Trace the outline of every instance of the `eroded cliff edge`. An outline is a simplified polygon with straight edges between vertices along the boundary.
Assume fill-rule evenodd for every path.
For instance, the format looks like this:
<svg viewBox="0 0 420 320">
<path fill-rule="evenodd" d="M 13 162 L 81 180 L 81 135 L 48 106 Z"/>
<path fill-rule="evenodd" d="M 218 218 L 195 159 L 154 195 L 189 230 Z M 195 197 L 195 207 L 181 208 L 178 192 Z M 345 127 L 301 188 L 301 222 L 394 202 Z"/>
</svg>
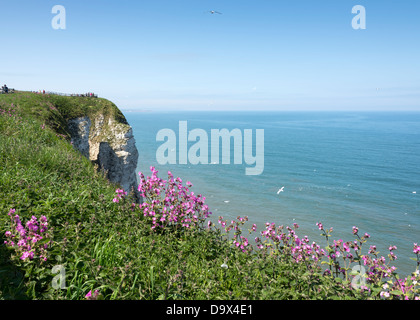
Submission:
<svg viewBox="0 0 420 320">
<path fill-rule="evenodd" d="M 88 115 L 68 120 L 68 128 L 73 146 L 94 163 L 98 165 L 98 169 L 103 170 L 110 181 L 119 184 L 121 188 L 128 192 L 133 192 L 138 202 L 141 200 L 137 188 L 138 187 L 136 170 L 139 156 L 132 129 L 126 121 L 120 121 L 109 114 L 99 112 Z"/>
</svg>

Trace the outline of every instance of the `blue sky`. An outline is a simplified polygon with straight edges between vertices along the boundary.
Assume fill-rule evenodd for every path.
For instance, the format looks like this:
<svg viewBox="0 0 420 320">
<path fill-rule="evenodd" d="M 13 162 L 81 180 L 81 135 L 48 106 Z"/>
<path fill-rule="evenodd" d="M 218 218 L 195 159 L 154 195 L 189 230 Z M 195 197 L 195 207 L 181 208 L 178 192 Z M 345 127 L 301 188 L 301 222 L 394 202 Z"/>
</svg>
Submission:
<svg viewBox="0 0 420 320">
<path fill-rule="evenodd" d="M 0 81 L 20 90 L 46 90 L 71 93 L 94 92 L 113 101 L 123 110 L 313 110 L 420 110 L 420 1 L 414 0 L 391 1 L 335 0 L 318 1 L 242 0 L 197 0 L 161 1 L 58 0 L 52 1 L 14 0 L 1 3 L 0 24 L 3 30 L 0 54 Z M 50 22 L 55 15 L 50 11 L 54 5 L 63 5 L 66 10 L 66 30 L 54 30 Z M 353 30 L 351 23 L 354 16 L 351 11 L 354 5 L 363 5 L 366 9 L 366 30 Z M 217 10 L 223 14 L 209 14 L 208 10 Z"/>
</svg>

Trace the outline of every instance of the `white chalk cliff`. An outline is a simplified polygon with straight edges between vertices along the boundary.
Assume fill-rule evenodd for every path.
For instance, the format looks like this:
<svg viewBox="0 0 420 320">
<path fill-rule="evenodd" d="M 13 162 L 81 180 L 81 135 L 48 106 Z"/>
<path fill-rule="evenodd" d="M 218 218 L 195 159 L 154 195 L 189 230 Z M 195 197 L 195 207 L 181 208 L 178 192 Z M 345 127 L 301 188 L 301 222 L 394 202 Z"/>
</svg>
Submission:
<svg viewBox="0 0 420 320">
<path fill-rule="evenodd" d="M 72 138 L 72 142 L 73 146 L 94 163 L 97 164 L 99 169 L 105 171 L 108 179 L 112 182 L 120 185 L 122 189 L 128 192 L 133 191 L 138 201 L 140 198 L 137 190 L 138 184 L 136 171 L 139 154 L 135 142 L 132 129 L 128 124 L 118 122 L 109 116 L 100 113 L 93 116 L 86 116 L 68 120 L 68 128 Z"/>
</svg>

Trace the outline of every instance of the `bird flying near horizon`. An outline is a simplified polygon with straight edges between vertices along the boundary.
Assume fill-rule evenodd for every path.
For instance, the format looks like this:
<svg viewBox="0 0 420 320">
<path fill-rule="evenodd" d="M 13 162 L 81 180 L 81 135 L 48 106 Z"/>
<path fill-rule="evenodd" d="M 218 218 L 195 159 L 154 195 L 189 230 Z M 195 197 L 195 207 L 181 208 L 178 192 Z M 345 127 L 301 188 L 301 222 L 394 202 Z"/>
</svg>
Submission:
<svg viewBox="0 0 420 320">
<path fill-rule="evenodd" d="M 216 14 L 214 13 L 218 14 L 222 14 L 222 13 L 217 11 L 211 10 L 206 12 L 209 12 L 207 13 Z"/>
</svg>

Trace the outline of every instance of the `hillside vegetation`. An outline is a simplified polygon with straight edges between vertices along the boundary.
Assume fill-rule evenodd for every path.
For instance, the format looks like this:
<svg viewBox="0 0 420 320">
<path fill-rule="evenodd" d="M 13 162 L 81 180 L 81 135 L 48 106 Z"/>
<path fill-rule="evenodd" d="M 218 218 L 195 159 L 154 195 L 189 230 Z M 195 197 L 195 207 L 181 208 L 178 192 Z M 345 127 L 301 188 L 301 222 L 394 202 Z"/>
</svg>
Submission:
<svg viewBox="0 0 420 320">
<path fill-rule="evenodd" d="M 363 255 L 358 250 L 367 240 L 368 236 L 360 236 L 353 230 L 356 246 L 350 246 L 348 242 L 332 243 L 330 231 L 319 226 L 328 241 L 325 248 L 297 236 L 298 225 L 284 228 L 268 223 L 266 229 L 259 233 L 254 228 L 246 229 L 247 217 L 240 217 L 234 221 L 226 221 L 220 216 L 218 226 L 208 220 L 211 209 L 206 206 L 204 197 L 189 193 L 190 184 L 170 175 L 163 181 L 153 167 L 151 177 L 142 176 L 140 188 L 146 200 L 145 204 L 137 205 L 115 185 L 107 181 L 88 160 L 71 146 L 66 127 L 68 119 L 100 112 L 111 114 L 120 121 L 126 123 L 124 116 L 114 104 L 105 99 L 45 95 L 26 92 L 0 95 L 0 299 L 227 299 L 413 299 L 419 296 L 417 272 L 409 279 L 398 279 L 389 264 L 374 262 L 375 253 Z M 360 286 L 354 286 L 354 275 L 350 274 L 350 263 L 356 263 L 373 272 Z M 339 262 L 337 253 L 349 254 L 351 250 L 352 255 Z M 255 233 L 248 241 L 248 233 Z"/>
</svg>

